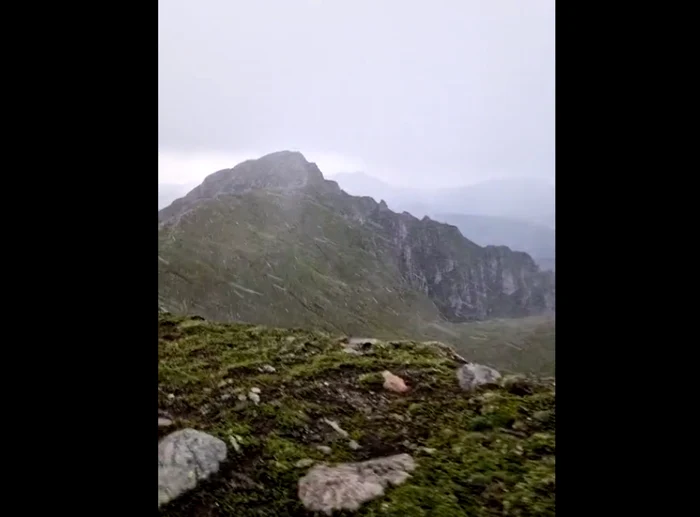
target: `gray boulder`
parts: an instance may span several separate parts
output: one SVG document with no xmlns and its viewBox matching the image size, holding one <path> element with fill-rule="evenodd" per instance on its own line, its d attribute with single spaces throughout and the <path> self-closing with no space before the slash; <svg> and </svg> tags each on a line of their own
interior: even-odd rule
<svg viewBox="0 0 700 517">
<path fill-rule="evenodd" d="M 158 445 L 158 479 L 159 507 L 195 487 L 199 481 L 206 479 L 212 474 L 218 471 L 220 462 L 225 461 L 227 454 L 227 448 L 224 442 L 208 434 L 192 429 L 184 429 L 175 432 L 162 439 Z"/>
<path fill-rule="evenodd" d="M 474 363 L 468 363 L 457 369 L 457 377 L 461 388 L 466 391 L 470 391 L 479 386 L 496 384 L 501 377 L 500 373 L 494 369 L 487 366 Z"/>
<path fill-rule="evenodd" d="M 410 477 L 409 473 L 415 469 L 415 463 L 411 456 L 406 453 L 357 463 L 348 463 L 331 466 L 323 463 L 310 469 L 306 475 L 299 480 L 298 489 L 299 498 L 308 510 L 331 515 L 333 511 L 347 510 L 356 511 L 363 503 L 383 495 L 386 487 L 390 485 L 400 485 Z"/>
</svg>

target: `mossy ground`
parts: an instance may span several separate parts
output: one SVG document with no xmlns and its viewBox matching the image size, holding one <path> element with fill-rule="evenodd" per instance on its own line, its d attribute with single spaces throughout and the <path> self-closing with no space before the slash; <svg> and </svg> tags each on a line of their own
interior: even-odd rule
<svg viewBox="0 0 700 517">
<path fill-rule="evenodd" d="M 189 426 L 218 436 L 229 445 L 229 457 L 217 476 L 159 510 L 167 516 L 309 516 L 297 498 L 297 482 L 307 469 L 294 467 L 303 458 L 333 462 L 360 461 L 380 456 L 405 452 L 412 454 L 418 466 L 406 484 L 388 489 L 386 495 L 363 506 L 354 516 L 554 516 L 555 463 L 554 410 L 554 383 L 529 379 L 507 388 L 483 389 L 469 395 L 459 389 L 455 375 L 456 362 L 448 351 L 434 345 L 411 342 L 381 342 L 366 347 L 362 356 L 344 352 L 341 337 L 317 332 L 265 328 L 251 325 L 215 324 L 203 320 L 159 315 L 159 407 L 172 413 L 176 423 L 167 432 Z M 405 395 L 384 391 L 380 374 L 387 369 L 402 377 L 412 389 Z M 238 399 L 254 387 L 260 388 L 260 405 Z M 322 419 L 335 420 L 350 436 L 344 439 Z M 316 448 L 319 444 L 329 446 L 332 452 L 328 456 Z M 348 446 L 348 439 L 356 440 L 361 447 L 355 451 Z M 275 367 L 275 373 L 260 371 L 265 364 Z M 237 454 L 231 443 L 232 436 L 242 448 Z"/>
</svg>

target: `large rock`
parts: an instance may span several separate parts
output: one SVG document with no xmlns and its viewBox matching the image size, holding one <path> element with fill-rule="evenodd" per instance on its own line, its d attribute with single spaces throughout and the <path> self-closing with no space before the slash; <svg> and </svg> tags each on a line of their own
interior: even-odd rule
<svg viewBox="0 0 700 517">
<path fill-rule="evenodd" d="M 199 481 L 207 478 L 212 474 L 218 471 L 220 462 L 225 461 L 227 454 L 227 449 L 225 443 L 219 439 L 205 433 L 192 429 L 185 429 L 175 432 L 162 439 L 158 445 L 158 479 L 159 507 L 195 487 Z"/>
<path fill-rule="evenodd" d="M 385 488 L 390 485 L 399 485 L 406 481 L 415 467 L 414 459 L 406 453 L 357 463 L 349 463 L 332 466 L 324 464 L 315 466 L 303 477 L 299 481 L 298 495 L 306 508 L 311 511 L 320 512 L 330 515 L 336 510 L 346 510 L 355 511 L 364 503 L 384 494 Z"/>
<path fill-rule="evenodd" d="M 486 385 L 496 384 L 501 377 L 500 373 L 494 369 L 487 366 L 474 363 L 468 363 L 457 369 L 457 377 L 461 388 L 466 391 L 470 391 L 479 386 Z"/>
</svg>

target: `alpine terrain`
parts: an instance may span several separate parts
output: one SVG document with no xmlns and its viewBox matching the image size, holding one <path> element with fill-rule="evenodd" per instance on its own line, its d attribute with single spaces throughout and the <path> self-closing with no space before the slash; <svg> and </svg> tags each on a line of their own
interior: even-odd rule
<svg viewBox="0 0 700 517">
<path fill-rule="evenodd" d="M 529 255 L 501 246 L 480 246 L 464 237 L 455 226 L 390 210 L 384 201 L 348 195 L 299 153 L 283 151 L 213 173 L 188 194 L 159 211 L 159 446 L 159 513 L 166 516 L 250 517 L 344 515 L 371 516 L 553 516 L 555 487 L 554 272 L 541 271 Z"/>
<path fill-rule="evenodd" d="M 391 211 L 383 201 L 348 195 L 335 182 L 324 179 L 320 169 L 297 152 L 282 151 L 211 174 L 198 187 L 159 212 L 159 305 L 172 313 L 195 314 L 218 321 L 238 321 L 284 327 L 306 327 L 350 334 L 383 337 L 431 338 L 459 341 L 463 323 L 496 318 L 535 317 L 553 313 L 555 303 L 554 274 L 541 271 L 529 255 L 501 246 L 480 246 L 464 237 L 455 226 Z"/>
</svg>

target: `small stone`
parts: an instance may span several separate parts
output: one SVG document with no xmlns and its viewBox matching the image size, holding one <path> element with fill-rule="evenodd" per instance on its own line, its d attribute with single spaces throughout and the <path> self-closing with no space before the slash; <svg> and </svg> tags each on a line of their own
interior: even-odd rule
<svg viewBox="0 0 700 517">
<path fill-rule="evenodd" d="M 171 419 L 163 417 L 159 417 L 158 420 L 158 426 L 161 427 L 165 427 L 169 426 L 173 424 L 173 422 Z"/>
<path fill-rule="evenodd" d="M 237 397 L 239 401 L 246 401 L 247 399 L 246 395 L 242 394 L 241 394 Z"/>
<path fill-rule="evenodd" d="M 257 393 L 253 392 L 252 392 L 248 394 L 248 398 L 257 405 L 260 401 L 260 397 Z"/>
<path fill-rule="evenodd" d="M 168 399 L 172 399 L 171 400 L 175 398 L 175 395 L 172 393 L 171 393 L 167 395 Z"/>
<path fill-rule="evenodd" d="M 232 395 L 228 393 L 226 393 L 221 395 L 220 399 L 223 401 L 230 399 Z"/>
<path fill-rule="evenodd" d="M 269 365 L 265 365 L 262 367 L 262 371 L 269 373 L 275 373 L 276 371 L 276 370 L 273 366 Z"/>
<path fill-rule="evenodd" d="M 250 392 L 255 394 L 259 394 L 261 393 L 261 389 L 256 387 L 254 387 L 250 389 Z"/>
<path fill-rule="evenodd" d="M 551 411 L 547 410 L 541 410 L 543 411 L 538 411 L 533 414 L 533 418 L 538 421 L 542 423 L 544 423 L 548 422 L 551 418 L 553 413 Z"/>
<path fill-rule="evenodd" d="M 354 440 L 350 440 L 348 443 L 349 448 L 353 450 L 357 450 L 361 447 L 360 446 L 358 442 Z"/>
<path fill-rule="evenodd" d="M 295 465 L 295 467 L 300 468 L 305 468 L 310 466 L 314 464 L 315 460 L 307 458 L 306 459 L 302 459 L 298 461 Z"/>
<path fill-rule="evenodd" d="M 384 379 L 384 388 L 390 391 L 399 393 L 403 393 L 409 390 L 403 379 L 387 370 L 381 373 Z"/>
<path fill-rule="evenodd" d="M 349 435 L 348 432 L 342 429 L 337 422 L 324 418 L 323 421 L 332 428 L 339 434 L 344 438 L 348 438 Z"/>
<path fill-rule="evenodd" d="M 512 429 L 516 431 L 526 431 L 528 428 L 527 424 L 522 421 L 518 420 L 519 421 L 514 422 L 512 426 Z"/>
<path fill-rule="evenodd" d="M 425 447 L 420 447 L 417 449 L 431 455 L 438 451 L 434 448 Z"/>
<path fill-rule="evenodd" d="M 227 385 L 227 381 L 226 380 L 222 380 L 217 386 L 218 388 L 222 388 L 226 386 Z"/>
<path fill-rule="evenodd" d="M 236 452 L 240 452 L 241 450 L 241 446 L 239 442 L 235 436 L 229 436 L 229 440 L 232 446 Z"/>
<path fill-rule="evenodd" d="M 331 447 L 323 445 L 319 445 L 315 448 L 318 450 L 323 453 L 327 455 L 329 455 L 333 452 L 332 451 Z"/>
</svg>

